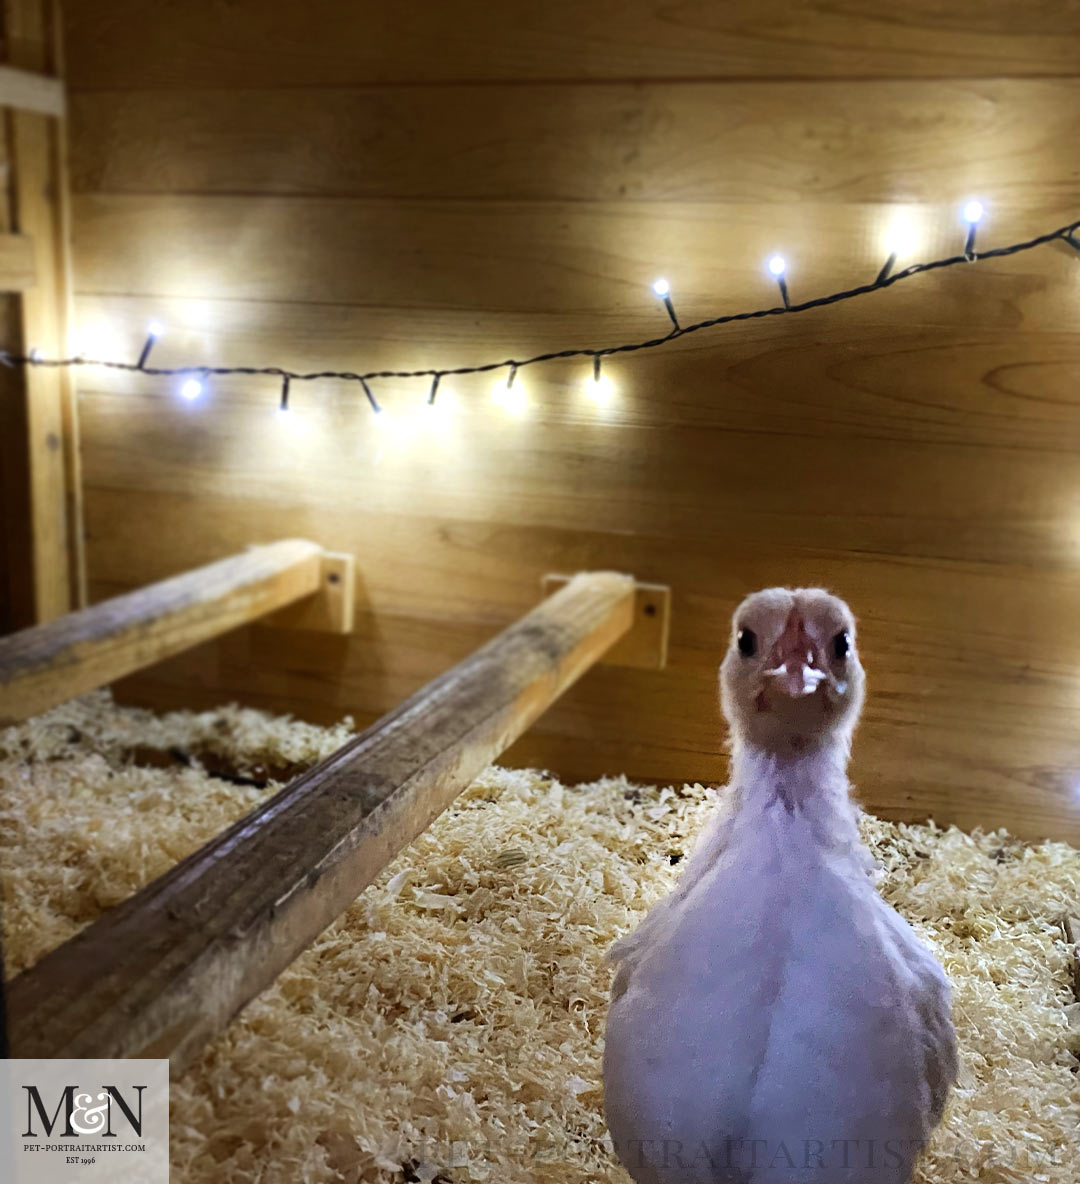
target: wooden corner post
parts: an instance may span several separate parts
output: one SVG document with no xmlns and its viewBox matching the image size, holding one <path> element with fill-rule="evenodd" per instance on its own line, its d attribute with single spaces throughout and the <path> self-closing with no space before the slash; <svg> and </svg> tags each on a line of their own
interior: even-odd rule
<svg viewBox="0 0 1080 1184">
<path fill-rule="evenodd" d="M 0 200 L 0 347 L 23 355 L 36 348 L 48 357 L 67 354 L 71 308 L 70 216 L 58 6 L 55 0 L 3 0 L 3 30 L 8 62 L 0 70 L 0 105 L 6 114 L 6 150 L 10 171 L 9 196 Z M 5 368 L 0 375 L 0 571 L 0 632 L 50 620 L 86 603 L 77 413 L 72 372 L 63 368 Z"/>
<path fill-rule="evenodd" d="M 338 917 L 389 861 L 433 820 L 465 787 L 632 626 L 635 594 L 633 578 L 612 573 L 577 575 L 560 591 L 245 818 L 12 981 L 8 995 L 13 1057 L 169 1056 L 175 1073 Z"/>
</svg>

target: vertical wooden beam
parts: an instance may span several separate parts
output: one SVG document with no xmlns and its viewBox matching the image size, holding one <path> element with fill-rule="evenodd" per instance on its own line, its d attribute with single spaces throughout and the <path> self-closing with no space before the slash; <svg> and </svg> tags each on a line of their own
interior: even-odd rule
<svg viewBox="0 0 1080 1184">
<path fill-rule="evenodd" d="M 5 427 L 21 429 L 20 440 L 7 440 L 8 457 L 22 443 L 24 463 L 9 459 L 27 485 L 21 509 L 17 490 L 7 489 L 7 519 L 20 512 L 28 514 L 27 526 L 8 537 L 7 582 L 15 587 L 8 600 L 28 604 L 33 623 L 50 620 L 86 602 L 77 413 L 71 371 L 28 368 L 5 380 L 4 400 L 16 396 L 22 409 L 5 411 Z M 11 167 L 12 228 L 32 239 L 36 285 L 19 296 L 18 329 L 8 344 L 22 354 L 34 348 L 52 356 L 67 352 L 71 301 L 69 201 L 65 154 L 65 124 L 61 117 L 24 110 L 8 110 L 6 117 L 8 149 Z M 55 76 L 60 71 L 59 24 L 56 0 L 4 0 L 5 34 L 10 65 Z M 29 624 L 25 619 L 7 624 Z"/>
<path fill-rule="evenodd" d="M 596 573 L 577 575 L 559 592 L 228 830 L 15 979 L 8 992 L 14 1057 L 169 1056 L 175 1073 L 328 926 L 395 855 L 430 823 L 466 786 L 631 627 L 634 614 L 634 582 L 630 576 Z"/>
</svg>

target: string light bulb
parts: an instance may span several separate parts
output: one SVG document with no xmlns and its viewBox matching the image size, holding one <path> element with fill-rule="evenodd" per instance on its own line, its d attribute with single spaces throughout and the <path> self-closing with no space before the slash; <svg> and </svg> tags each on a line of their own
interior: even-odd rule
<svg viewBox="0 0 1080 1184">
<path fill-rule="evenodd" d="M 435 402 L 440 382 L 442 375 L 439 373 L 435 373 L 432 378 L 432 382 L 427 400 L 427 405 L 432 406 Z"/>
<path fill-rule="evenodd" d="M 377 415 L 381 413 L 382 409 L 376 399 L 367 381 L 363 377 L 359 377 L 359 381 L 373 411 Z"/>
<path fill-rule="evenodd" d="M 145 366 L 151 351 L 158 338 L 164 334 L 164 327 L 159 321 L 150 321 L 147 327 L 147 334 L 137 364 L 137 369 L 142 370 Z"/>
<path fill-rule="evenodd" d="M 598 353 L 592 360 L 592 376 L 585 380 L 585 393 L 592 402 L 598 406 L 603 407 L 609 404 L 615 392 L 615 384 L 608 375 L 604 373 L 600 367 L 600 356 Z"/>
<path fill-rule="evenodd" d="M 891 273 L 899 255 L 909 256 L 915 248 L 916 236 L 909 220 L 901 218 L 893 222 L 883 237 L 883 244 L 887 253 L 887 257 L 875 280 L 876 285 L 883 283 Z"/>
<path fill-rule="evenodd" d="M 524 415 L 528 407 L 528 396 L 521 383 L 516 382 L 517 365 L 512 365 L 510 372 L 505 382 L 499 379 L 495 382 L 491 395 L 492 401 L 506 412 L 516 416 Z"/>
<path fill-rule="evenodd" d="M 777 254 L 768 259 L 768 270 L 776 280 L 786 309 L 790 309 L 791 305 L 786 280 L 786 261 L 783 256 Z"/>
<path fill-rule="evenodd" d="M 282 385 L 281 396 L 278 411 L 278 416 L 288 416 L 289 410 L 290 376 L 287 374 L 282 377 Z"/>
<path fill-rule="evenodd" d="M 965 205 L 962 212 L 963 220 L 968 224 L 968 228 L 964 250 L 964 255 L 969 259 L 973 259 L 977 226 L 984 214 L 984 207 L 982 202 L 976 199 L 971 199 Z"/>
<path fill-rule="evenodd" d="M 653 282 L 652 287 L 654 294 L 661 299 L 672 323 L 674 330 L 679 330 L 680 326 L 671 299 L 669 282 L 664 278 L 658 278 Z"/>
<path fill-rule="evenodd" d="M 882 284 L 887 278 L 891 272 L 897 258 L 897 251 L 891 250 L 887 257 L 875 280 L 875 284 Z"/>
<path fill-rule="evenodd" d="M 183 398 L 188 401 L 193 401 L 199 398 L 203 391 L 203 385 L 198 379 L 190 378 L 183 382 L 180 393 Z"/>
</svg>

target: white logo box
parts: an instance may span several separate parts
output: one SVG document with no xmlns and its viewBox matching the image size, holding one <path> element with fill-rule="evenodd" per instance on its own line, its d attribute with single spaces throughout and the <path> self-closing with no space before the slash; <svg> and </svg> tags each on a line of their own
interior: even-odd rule
<svg viewBox="0 0 1080 1184">
<path fill-rule="evenodd" d="M 169 1071 L 167 1059 L 52 1060 L 0 1059 L 0 1181 L 24 1184 L 168 1184 Z"/>
</svg>

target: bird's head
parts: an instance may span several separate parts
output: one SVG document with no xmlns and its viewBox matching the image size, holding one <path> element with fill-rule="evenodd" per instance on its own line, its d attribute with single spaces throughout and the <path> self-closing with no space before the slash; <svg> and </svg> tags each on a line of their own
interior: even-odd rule
<svg viewBox="0 0 1080 1184">
<path fill-rule="evenodd" d="M 742 602 L 733 617 L 731 643 L 720 668 L 721 702 L 736 745 L 748 746 L 781 758 L 793 758 L 839 743 L 846 753 L 864 698 L 865 676 L 856 651 L 855 619 L 845 602 L 823 590 L 774 588 L 755 593 Z"/>
</svg>

